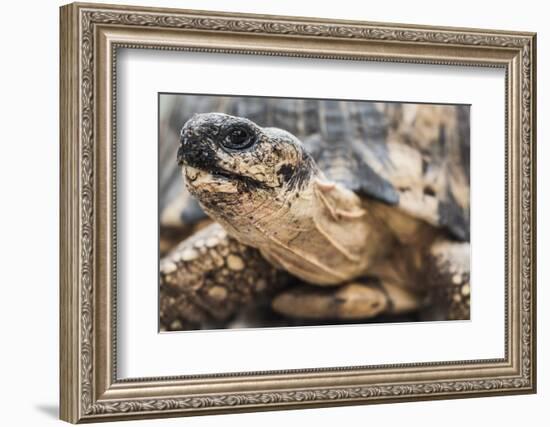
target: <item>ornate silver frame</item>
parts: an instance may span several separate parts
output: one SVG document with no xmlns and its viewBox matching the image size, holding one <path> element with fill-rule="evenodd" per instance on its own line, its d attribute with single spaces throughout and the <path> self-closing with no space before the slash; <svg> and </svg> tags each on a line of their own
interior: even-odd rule
<svg viewBox="0 0 550 427">
<path fill-rule="evenodd" d="M 536 269 L 535 102 L 535 33 L 433 27 L 317 19 L 88 4 L 73 4 L 61 7 L 61 33 L 60 128 L 61 142 L 60 353 L 61 419 L 74 422 L 157 417 L 450 398 L 506 394 L 533 393 L 536 389 L 535 292 Z M 115 158 L 114 154 L 116 54 L 119 47 L 325 58 L 500 67 L 506 69 L 506 177 L 506 325 L 505 355 L 504 359 L 265 372 L 169 378 L 117 380 L 115 327 L 116 305 Z"/>
</svg>

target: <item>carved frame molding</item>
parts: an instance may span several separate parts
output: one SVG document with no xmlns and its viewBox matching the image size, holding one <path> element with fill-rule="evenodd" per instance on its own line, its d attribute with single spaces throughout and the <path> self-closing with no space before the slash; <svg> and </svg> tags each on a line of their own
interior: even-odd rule
<svg viewBox="0 0 550 427">
<path fill-rule="evenodd" d="M 61 83 L 60 87 L 61 183 L 61 419 L 74 422 L 303 407 L 534 392 L 536 383 L 535 300 L 536 195 L 535 178 L 535 34 L 467 29 L 427 27 L 318 19 L 85 4 L 73 4 L 61 7 Z M 497 67 L 506 68 L 506 201 L 506 355 L 504 359 L 267 372 L 168 378 L 149 378 L 121 381 L 116 378 L 116 159 L 114 135 L 116 128 L 116 51 L 122 47 L 341 59 Z"/>
</svg>

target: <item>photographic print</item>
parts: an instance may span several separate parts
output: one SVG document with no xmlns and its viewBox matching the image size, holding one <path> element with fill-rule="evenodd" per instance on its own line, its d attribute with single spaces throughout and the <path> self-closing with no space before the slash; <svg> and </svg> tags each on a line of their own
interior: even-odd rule
<svg viewBox="0 0 550 427">
<path fill-rule="evenodd" d="M 455 320 L 470 319 L 470 105 L 424 104 L 354 100 L 316 99 L 159 93 L 159 322 L 161 331 L 329 325 L 340 324 Z"/>
<path fill-rule="evenodd" d="M 528 32 L 334 20 L 313 18 L 75 3 L 60 8 L 60 419 L 74 423 L 536 393 L 536 33 Z"/>
</svg>

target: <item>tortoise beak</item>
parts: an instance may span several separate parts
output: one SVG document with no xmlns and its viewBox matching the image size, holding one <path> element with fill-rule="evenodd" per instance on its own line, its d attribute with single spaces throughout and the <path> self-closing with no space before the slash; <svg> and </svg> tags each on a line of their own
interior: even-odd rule
<svg viewBox="0 0 550 427">
<path fill-rule="evenodd" d="M 198 137 L 193 135 L 189 137 L 183 137 L 177 152 L 177 161 L 179 166 L 191 166 L 206 170 L 210 170 L 216 166 L 217 156 L 214 150 L 209 145 L 207 142 L 203 141 Z"/>
</svg>

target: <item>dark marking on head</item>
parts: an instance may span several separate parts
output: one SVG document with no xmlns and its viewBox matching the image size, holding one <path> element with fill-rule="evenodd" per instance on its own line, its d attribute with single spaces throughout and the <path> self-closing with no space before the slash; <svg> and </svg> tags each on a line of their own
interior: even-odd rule
<svg viewBox="0 0 550 427">
<path fill-rule="evenodd" d="M 296 188 L 301 189 L 305 187 L 309 181 L 315 167 L 313 159 L 305 152 L 302 161 L 296 167 L 288 183 L 291 188 Z"/>
<path fill-rule="evenodd" d="M 296 189 L 294 188 L 302 189 L 308 182 L 314 169 L 314 160 L 305 152 L 302 161 L 296 165 L 284 164 L 278 169 L 277 173 L 285 184 L 291 189 Z"/>
<path fill-rule="evenodd" d="M 295 169 L 292 165 L 288 164 L 284 164 L 278 169 L 277 174 L 284 180 L 282 181 L 288 182 L 290 181 L 294 173 Z"/>
</svg>

